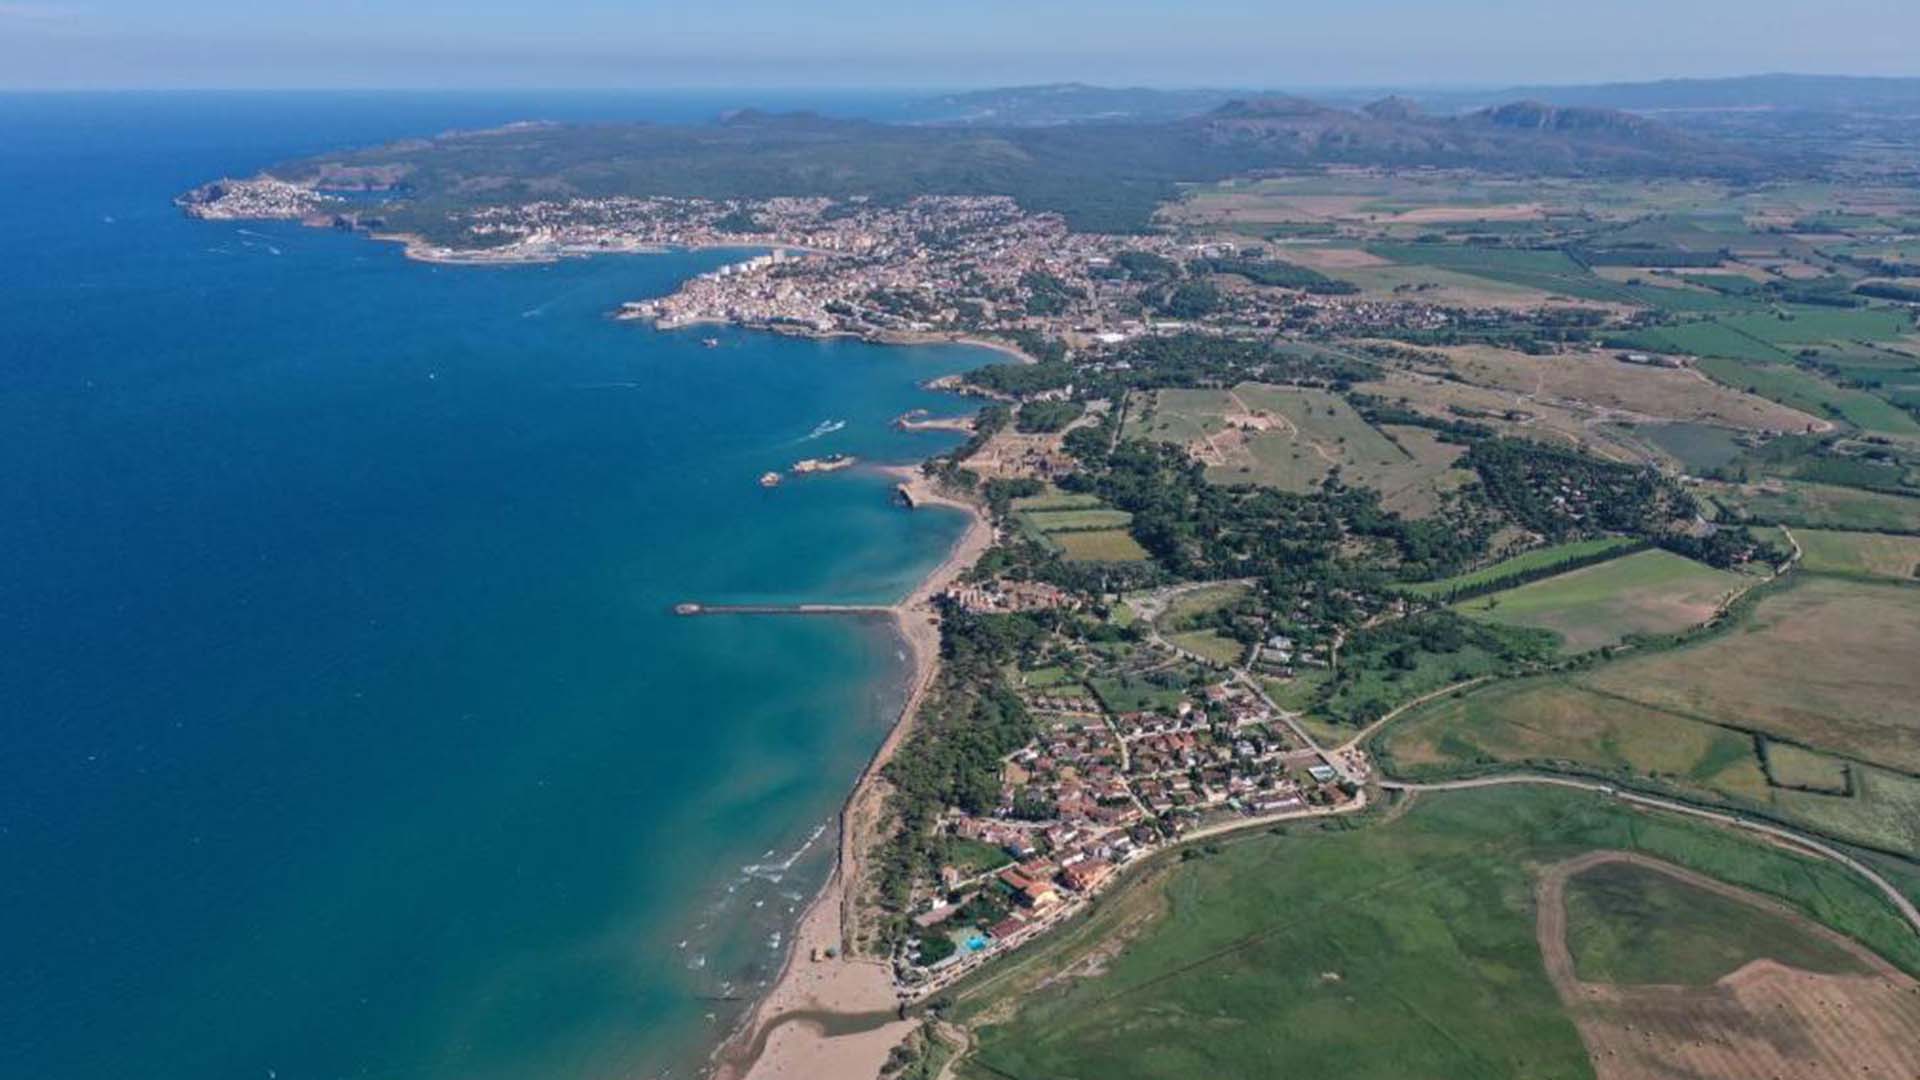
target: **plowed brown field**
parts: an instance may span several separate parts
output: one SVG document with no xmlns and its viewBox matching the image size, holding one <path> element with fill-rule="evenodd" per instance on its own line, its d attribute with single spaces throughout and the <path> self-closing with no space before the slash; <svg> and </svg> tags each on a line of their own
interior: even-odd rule
<svg viewBox="0 0 1920 1080">
<path fill-rule="evenodd" d="M 1537 885 L 1538 940 L 1551 979 L 1577 1025 L 1600 1080 L 1909 1080 L 1920 1076 L 1920 985 L 1858 944 L 1769 899 L 1654 859 L 1622 852 L 1595 852 L 1548 868 Z M 1628 986 L 1580 982 L 1566 940 L 1565 885 L 1570 877 L 1599 864 L 1618 861 L 1633 863 L 1794 921 L 1806 932 L 1837 944 L 1858 957 L 1870 975 L 1811 974 L 1765 959 L 1753 961 L 1708 987 Z"/>
</svg>

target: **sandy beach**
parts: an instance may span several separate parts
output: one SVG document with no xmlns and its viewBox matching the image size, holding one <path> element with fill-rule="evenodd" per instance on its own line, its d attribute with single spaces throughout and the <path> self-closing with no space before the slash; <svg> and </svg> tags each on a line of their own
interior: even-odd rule
<svg viewBox="0 0 1920 1080">
<path fill-rule="evenodd" d="M 911 681 L 899 718 L 859 778 L 841 814 L 838 860 L 832 875 L 803 915 L 778 979 L 736 1032 L 715 1054 L 716 1080 L 764 1080 L 802 1078 L 863 1078 L 877 1075 L 891 1048 L 913 1030 L 917 1021 L 880 1018 L 898 1008 L 886 962 L 846 956 L 854 898 L 851 884 L 860 881 L 859 855 L 872 840 L 869 832 L 878 820 L 884 800 L 884 781 L 878 773 L 902 742 L 938 671 L 940 630 L 932 601 L 993 544 L 993 529 L 975 505 L 943 494 L 915 467 L 885 467 L 885 471 L 911 490 L 915 506 L 945 505 L 966 511 L 969 524 L 942 562 L 893 610 L 897 626 L 908 651 Z M 830 1036 L 820 1014 L 834 1014 L 848 1019 L 842 1026 L 867 1029 Z"/>
</svg>

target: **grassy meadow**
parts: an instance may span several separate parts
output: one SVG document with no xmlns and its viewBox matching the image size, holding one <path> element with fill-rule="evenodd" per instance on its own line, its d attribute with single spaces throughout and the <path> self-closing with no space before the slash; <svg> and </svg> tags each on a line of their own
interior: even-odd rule
<svg viewBox="0 0 1920 1080">
<path fill-rule="evenodd" d="M 1202 857 L 1139 870 L 1089 916 L 965 983 L 956 991 L 958 1015 L 978 1024 L 976 1055 L 961 1076 L 1183 1080 L 1230 1076 L 1340 1075 L 1358 1080 L 1402 1080 L 1408 1076 L 1587 1077 L 1593 1074 L 1577 1032 L 1547 980 L 1535 936 L 1531 869 L 1596 849 L 1636 850 L 1771 895 L 1876 948 L 1910 970 L 1920 970 L 1920 945 L 1876 892 L 1839 868 L 1675 817 L 1639 813 L 1594 795 L 1561 790 L 1508 788 L 1421 796 L 1405 814 L 1359 829 L 1300 825 L 1281 835 L 1258 833 L 1225 843 Z"/>
<path fill-rule="evenodd" d="M 1908 704 L 1920 690 L 1910 657 L 1920 645 L 1920 589 L 1811 576 L 1763 597 L 1745 619 L 1701 641 L 1660 652 L 1631 655 L 1592 668 L 1490 684 L 1428 703 L 1398 720 L 1374 741 L 1389 772 L 1417 780 L 1467 775 L 1502 766 L 1562 769 L 1641 783 L 1692 799 L 1750 809 L 1845 840 L 1920 857 L 1920 717 Z"/>
<path fill-rule="evenodd" d="M 1482 568 L 1435 581 L 1406 583 L 1396 586 L 1401 591 L 1423 598 L 1439 597 L 1463 588 L 1471 588 L 1496 582 L 1572 560 L 1597 556 L 1606 552 L 1631 547 L 1633 540 L 1623 537 L 1597 537 L 1532 549 Z"/>
<path fill-rule="evenodd" d="M 1473 619 L 1554 632 L 1560 637 L 1564 651 L 1578 653 L 1618 643 L 1634 635 L 1675 633 L 1711 619 L 1725 599 L 1752 580 L 1737 573 L 1719 570 L 1661 549 L 1642 551 L 1459 603 L 1455 608 Z"/>
<path fill-rule="evenodd" d="M 1015 500 L 1014 519 L 1027 534 L 1070 560 L 1092 562 L 1138 562 L 1150 557 L 1127 530 L 1133 516 L 1107 506 L 1097 496 L 1056 493 Z"/>
<path fill-rule="evenodd" d="M 1244 383 L 1227 390 L 1160 390 L 1129 424 L 1128 434 L 1183 445 L 1207 466 L 1208 479 L 1221 484 L 1251 484 L 1295 492 L 1311 492 L 1337 467 L 1346 482 L 1378 489 L 1387 508 L 1419 517 L 1437 508 L 1440 495 L 1468 480 L 1469 474 L 1453 466 L 1465 448 L 1437 441 L 1428 430 L 1402 427 L 1390 432 L 1367 423 L 1341 395 L 1319 389 Z"/>
<path fill-rule="evenodd" d="M 1866 530 L 1920 534 L 1920 498 L 1889 494 L 1825 484 L 1796 481 L 1772 480 L 1762 484 L 1707 484 L 1701 492 L 1722 509 L 1729 520 L 1747 520 L 1801 527 L 1843 530 Z"/>
<path fill-rule="evenodd" d="M 1752 961 L 1767 958 L 1802 970 L 1826 974 L 1868 974 L 1859 957 L 1776 914 L 1640 865 L 1615 861 L 1590 867 L 1569 878 L 1565 894 L 1567 943 L 1578 977 L 1585 982 L 1625 984 L 1708 986 Z"/>
<path fill-rule="evenodd" d="M 1794 532 L 1804 551 L 1803 565 L 1808 571 L 1904 581 L 1920 581 L 1920 537 L 1873 533 L 1807 529 Z"/>
<path fill-rule="evenodd" d="M 1920 772 L 1920 677 L 1920 589 L 1808 575 L 1763 598 L 1743 624 L 1685 647 L 1626 659 L 1594 670 L 1581 679 L 1589 687 L 1661 710 L 1755 730 L 1852 758 Z"/>
<path fill-rule="evenodd" d="M 1751 735 L 1591 691 L 1569 676 L 1559 675 L 1497 683 L 1427 704 L 1396 723 L 1379 741 L 1394 774 L 1418 779 L 1441 778 L 1492 765 L 1571 767 L 1582 772 L 1656 778 L 1665 786 L 1693 797 L 1721 801 L 1731 798 L 1764 804 L 1770 790 Z"/>
</svg>

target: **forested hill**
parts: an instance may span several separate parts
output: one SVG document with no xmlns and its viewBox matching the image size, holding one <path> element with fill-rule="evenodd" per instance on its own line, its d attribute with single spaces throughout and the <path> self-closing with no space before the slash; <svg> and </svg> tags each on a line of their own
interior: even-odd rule
<svg viewBox="0 0 1920 1080">
<path fill-rule="evenodd" d="M 1013 196 L 1029 209 L 1059 211 L 1079 230 L 1124 232 L 1143 229 L 1176 182 L 1215 180 L 1265 169 L 1330 164 L 1465 167 L 1499 171 L 1563 174 L 1760 176 L 1789 166 L 1742 149 L 1678 133 L 1654 121 L 1593 109 L 1553 109 L 1524 103 L 1457 117 L 1428 117 L 1413 109 L 1341 110 L 1292 97 L 1236 99 L 1202 115 L 1173 120 L 1016 127 L 890 125 L 798 114 L 737 113 L 709 125 L 517 125 L 309 158 L 269 169 L 272 176 L 329 187 L 391 192 L 408 203 L 405 215 L 415 218 L 466 205 L 569 196 L 654 195 L 737 198 L 797 195 L 904 197 L 920 194 L 993 194 Z"/>
</svg>

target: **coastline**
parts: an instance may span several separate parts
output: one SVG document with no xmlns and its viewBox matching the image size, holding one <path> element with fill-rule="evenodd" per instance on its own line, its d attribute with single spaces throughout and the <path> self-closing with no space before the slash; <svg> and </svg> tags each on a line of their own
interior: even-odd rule
<svg viewBox="0 0 1920 1080">
<path fill-rule="evenodd" d="M 869 344 L 902 346 L 923 345 L 952 345 L 972 347 L 999 353 L 1020 364 L 1038 364 L 1038 359 L 1011 342 L 966 334 L 934 331 L 883 331 L 863 333 L 847 330 L 820 330 L 800 325 L 747 323 L 721 316 L 683 319 L 669 323 L 652 320 L 647 316 L 617 313 L 612 316 L 616 321 L 649 322 L 657 331 L 670 332 L 705 326 L 719 326 L 814 340 L 851 339 Z M 727 250 L 722 248 L 695 246 L 677 250 Z M 496 264 L 507 265 L 507 260 L 495 260 Z"/>
<path fill-rule="evenodd" d="M 992 546 L 995 531 L 983 510 L 972 502 L 941 493 L 916 464 L 869 467 L 897 481 L 913 507 L 943 505 L 966 513 L 968 523 L 947 553 L 906 597 L 890 606 L 894 630 L 907 650 L 907 692 L 895 721 L 850 788 L 838 815 L 835 853 L 831 871 L 795 923 L 777 976 L 709 1055 L 706 1073 L 713 1080 L 877 1076 L 891 1051 L 919 1025 L 902 1017 L 887 961 L 847 955 L 853 936 L 861 857 L 883 812 L 887 786 L 881 772 L 904 740 L 939 672 L 940 633 L 932 602 Z M 406 259 L 438 265 L 473 266 L 541 265 L 597 255 L 658 254 L 711 250 L 757 250 L 757 244 L 635 245 L 621 248 L 488 251 L 444 248 L 411 233 L 367 233 L 369 239 L 402 244 Z M 872 334 L 777 325 L 761 326 L 715 317 L 652 327 L 667 331 L 715 324 L 819 340 L 847 338 L 880 345 L 952 344 L 987 349 L 1022 365 L 1040 361 L 1009 341 L 958 333 L 887 331 Z M 771 245 L 791 250 L 813 250 L 793 245 Z M 618 312 L 613 318 L 639 321 Z"/>
<path fill-rule="evenodd" d="M 707 1058 L 705 1074 L 718 1080 L 877 1076 L 888 1055 L 920 1022 L 902 1018 L 887 960 L 847 956 L 854 929 L 861 858 L 884 811 L 887 784 L 881 772 L 906 738 L 939 673 L 940 633 L 933 601 L 992 546 L 995 531 L 981 506 L 937 491 L 918 466 L 871 466 L 909 491 L 911 506 L 942 505 L 963 511 L 968 521 L 946 554 L 904 598 L 889 607 L 894 628 L 907 652 L 906 696 L 891 727 L 855 780 L 840 808 L 832 870 L 794 924 L 778 974 Z M 815 250 L 799 245 L 752 242 L 572 248 L 557 246 L 466 249 L 438 246 L 416 233 L 344 229 L 369 240 L 399 244 L 407 261 L 465 267 L 546 265 L 598 255 L 640 255 L 719 250 Z M 810 327 L 743 323 L 732 318 L 691 319 L 654 329 L 671 331 L 708 323 L 812 339 L 848 338 L 881 345 L 951 344 L 983 348 L 1025 365 L 1039 361 L 1011 342 L 959 332 L 817 330 Z M 311 228 L 341 228 L 330 219 L 305 218 L 298 223 Z"/>
<path fill-rule="evenodd" d="M 564 244 L 510 245 L 498 248 L 458 248 L 434 244 L 415 232 L 362 232 L 370 240 L 403 245 L 403 256 L 411 260 L 442 265 L 544 265 L 571 258 L 588 258 L 604 255 L 632 255 L 665 254 L 717 250 L 780 250 L 807 254 L 838 255 L 844 253 L 805 245 L 768 240 L 743 234 L 738 241 L 672 244 L 636 242 L 612 246 L 569 246 Z M 331 227 L 330 223 L 302 221 L 311 227 Z"/>
<path fill-rule="evenodd" d="M 710 1074 L 717 1080 L 876 1076 L 892 1048 L 918 1025 L 901 1017 L 886 962 L 846 955 L 862 855 L 868 830 L 885 807 L 882 770 L 903 741 L 939 672 L 939 627 L 932 601 L 992 545 L 994 529 L 976 505 L 938 492 L 916 466 L 886 466 L 879 469 L 909 488 L 916 506 L 932 504 L 960 509 L 968 515 L 967 525 L 948 552 L 911 593 L 891 608 L 896 631 L 908 651 L 908 691 L 898 718 L 857 779 L 841 809 L 835 867 L 800 918 L 778 976 L 738 1026 L 712 1053 Z M 831 1033 L 825 1019 L 844 1016 L 856 1030 Z"/>
<path fill-rule="evenodd" d="M 844 253 L 805 245 L 743 238 L 740 242 L 679 244 L 638 243 L 616 247 L 574 248 L 558 245 L 535 248 L 461 249 L 432 244 L 418 234 L 402 232 L 364 232 L 370 240 L 401 244 L 406 259 L 438 265 L 473 266 L 549 265 L 569 258 L 587 258 L 602 255 L 639 255 L 718 250 L 779 250 L 822 255 L 839 255 Z M 669 331 L 709 325 L 757 330 L 819 340 L 848 338 L 881 345 L 915 345 L 944 344 L 970 346 L 996 352 L 1023 364 L 1038 364 L 1038 359 L 1010 341 L 960 332 L 916 331 L 881 331 L 866 334 L 843 330 L 823 331 L 801 326 L 747 324 L 731 318 L 715 317 L 682 320 L 668 324 L 653 322 L 656 330 Z M 641 317 L 616 311 L 615 320 L 640 321 Z M 314 227 L 324 227 L 317 223 L 303 222 Z"/>
</svg>

